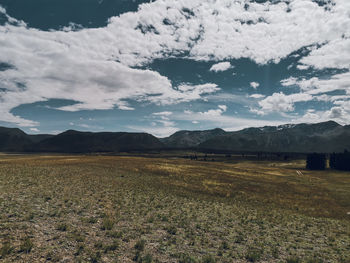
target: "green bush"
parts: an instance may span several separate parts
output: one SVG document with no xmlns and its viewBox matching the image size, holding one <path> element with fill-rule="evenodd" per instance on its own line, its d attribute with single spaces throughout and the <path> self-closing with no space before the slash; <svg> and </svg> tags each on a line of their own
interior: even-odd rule
<svg viewBox="0 0 350 263">
<path fill-rule="evenodd" d="M 135 249 L 139 251 L 143 251 L 145 247 L 145 240 L 141 239 L 142 240 L 137 241 L 134 247 Z"/>
<path fill-rule="evenodd" d="M 63 224 L 59 224 L 56 229 L 60 231 L 64 231 L 62 232 L 67 231 L 68 227 L 66 223 L 61 223 Z"/>
<path fill-rule="evenodd" d="M 192 257 L 187 254 L 181 254 L 179 259 L 179 263 L 196 263 L 196 260 Z"/>
<path fill-rule="evenodd" d="M 203 263 L 214 263 L 217 261 L 212 257 L 214 256 L 208 255 L 203 258 Z"/>
<path fill-rule="evenodd" d="M 29 253 L 30 253 L 31 249 L 32 251 L 33 245 L 33 244 L 30 238 L 28 237 L 26 237 L 22 242 L 20 246 L 20 252 Z"/>
<path fill-rule="evenodd" d="M 301 263 L 301 259 L 297 257 L 293 256 L 291 257 L 290 257 L 286 259 L 286 263 Z"/>
<path fill-rule="evenodd" d="M 4 257 L 12 252 L 13 248 L 11 246 L 10 242 L 7 242 L 3 243 L 3 244 L 0 250 L 0 258 L 4 258 Z"/>
<path fill-rule="evenodd" d="M 104 217 L 102 223 L 101 229 L 104 230 L 112 230 L 112 229 L 114 225 L 114 224 L 113 220 L 107 217 Z"/>
<path fill-rule="evenodd" d="M 258 262 L 256 261 L 260 260 L 262 253 L 260 250 L 256 249 L 248 249 L 248 250 L 245 257 L 249 262 Z"/>
</svg>

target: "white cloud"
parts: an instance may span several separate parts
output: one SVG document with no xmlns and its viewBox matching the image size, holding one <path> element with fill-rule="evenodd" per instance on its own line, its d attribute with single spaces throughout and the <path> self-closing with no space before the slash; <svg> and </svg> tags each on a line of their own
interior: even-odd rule
<svg viewBox="0 0 350 263">
<path fill-rule="evenodd" d="M 266 114 L 267 113 L 263 111 L 263 110 L 251 107 L 249 109 L 250 112 L 258 115 L 262 116 Z"/>
<path fill-rule="evenodd" d="M 172 133 L 178 130 L 177 126 L 176 128 L 176 123 L 170 119 L 173 114 L 173 112 L 168 111 L 164 111 L 162 112 L 158 112 L 152 113 L 150 117 L 152 118 L 151 127 L 145 126 L 145 130 L 143 131 L 149 132 L 157 136 L 162 137 L 170 135 L 169 133 Z M 141 126 L 137 128 L 139 126 L 132 126 L 140 130 Z"/>
<path fill-rule="evenodd" d="M 39 132 L 41 131 L 37 128 L 30 128 L 30 131 L 35 132 Z"/>
<path fill-rule="evenodd" d="M 215 117 L 220 116 L 225 112 L 226 112 L 227 108 L 227 106 L 225 105 L 218 105 L 218 109 L 211 109 L 205 112 L 199 112 L 199 114 L 209 116 Z"/>
<path fill-rule="evenodd" d="M 258 103 L 261 108 L 261 112 L 267 113 L 272 112 L 289 112 L 294 111 L 294 104 L 297 102 L 303 102 L 312 100 L 313 98 L 311 95 L 302 93 L 287 95 L 281 92 L 279 92 L 265 98 Z"/>
<path fill-rule="evenodd" d="M 194 0 L 190 1 L 170 0 L 159 0 L 141 5 L 137 12 L 129 12 L 117 17 L 112 17 L 106 27 L 100 28 L 75 30 L 67 28 L 63 31 L 54 31 L 46 32 L 28 27 L 23 23 L 7 16 L 10 23 L 0 26 L 0 61 L 11 64 L 15 68 L 0 72 L 1 86 L 7 90 L 0 93 L 0 120 L 26 126 L 34 126 L 38 123 L 12 115 L 11 110 L 19 105 L 57 98 L 76 101 L 76 104 L 59 108 L 68 111 L 118 108 L 125 110 L 133 110 L 124 100 L 145 101 L 164 105 L 201 99 L 204 94 L 217 92 L 219 88 L 213 83 L 195 86 L 185 84 L 174 88 L 169 79 L 155 72 L 129 67 L 145 64 L 156 58 L 164 58 L 181 54 L 188 54 L 188 58 L 196 60 L 215 61 L 243 58 L 248 58 L 260 64 L 271 62 L 276 62 L 303 47 L 313 45 L 311 53 L 300 61 L 300 66 L 322 69 L 328 67 L 349 68 L 350 48 L 349 50 L 350 4 L 349 0 L 335 0 L 325 8 L 312 1 L 302 0 L 274 3 L 268 2 L 264 3 L 248 2 L 243 0 L 231 1 L 222 0 L 214 1 Z M 337 89 L 345 89 L 349 87 L 349 72 L 332 76 L 329 80 L 312 79 L 299 81 L 298 85 L 308 94 L 318 94 Z M 273 95 L 277 98 L 265 98 L 261 106 L 263 110 L 279 109 L 289 111 L 293 109 L 294 100 L 289 97 Z M 280 99 L 282 106 L 273 105 L 275 99 Z M 0 8 L 0 13 L 5 13 L 4 8 Z M 193 13 L 188 13 L 185 8 Z"/>
<path fill-rule="evenodd" d="M 225 105 L 218 105 L 219 110 L 220 109 L 224 112 L 226 112 L 227 108 L 227 106 Z"/>
<path fill-rule="evenodd" d="M 123 110 L 131 111 L 136 109 L 127 105 L 129 104 L 125 103 L 125 105 L 123 101 L 119 101 L 121 102 L 118 102 L 118 109 Z"/>
<path fill-rule="evenodd" d="M 312 123 L 316 123 L 324 121 L 333 120 L 343 125 L 349 124 L 348 123 L 348 122 L 350 114 L 350 108 L 346 109 L 348 108 L 341 106 L 335 106 L 328 110 L 324 111 L 318 111 L 311 109 L 306 111 L 304 115 L 293 120 L 293 122 L 297 122 L 299 123 L 303 122 Z"/>
<path fill-rule="evenodd" d="M 348 33 L 348 38 L 339 38 L 331 41 L 325 45 L 317 49 L 312 50 L 312 51 L 308 56 L 301 58 L 300 62 L 305 65 L 298 65 L 298 69 L 300 67 L 304 68 L 313 67 L 317 69 L 334 68 L 342 69 L 350 67 L 350 32 L 346 32 Z"/>
<path fill-rule="evenodd" d="M 338 119 L 345 115 L 345 112 L 343 108 L 341 107 L 334 107 L 330 109 L 329 113 L 329 117 L 332 119 Z"/>
<path fill-rule="evenodd" d="M 152 115 L 159 116 L 168 116 L 172 115 L 172 112 L 166 111 L 162 111 L 164 112 L 157 112 L 152 114 Z"/>
<path fill-rule="evenodd" d="M 183 120 L 192 121 L 194 120 L 199 123 L 204 124 L 206 128 L 220 127 L 228 131 L 232 131 L 250 127 L 259 127 L 267 125 L 280 125 L 285 123 L 285 121 L 269 120 L 265 120 L 261 118 L 255 119 L 257 118 L 242 118 L 219 114 L 215 113 L 214 116 L 211 114 L 203 114 L 203 112 L 198 112 L 189 111 L 182 113 L 175 113 L 171 116 L 173 120 Z"/>
<path fill-rule="evenodd" d="M 301 70 L 305 70 L 309 68 L 309 66 L 305 65 L 297 65 L 297 69 Z"/>
<path fill-rule="evenodd" d="M 219 72 L 225 71 L 231 68 L 232 66 L 230 62 L 222 62 L 220 63 L 214 64 L 210 69 L 210 71 Z"/>
<path fill-rule="evenodd" d="M 282 81 L 282 85 L 287 86 L 296 85 L 300 87 L 301 91 L 310 94 L 314 95 L 319 94 L 330 92 L 338 90 L 342 90 L 349 93 L 350 87 L 350 72 L 343 73 L 337 74 L 327 79 L 321 79 L 317 77 L 313 77 L 309 79 L 304 78 L 299 80 L 295 78 L 290 78 Z"/>
<path fill-rule="evenodd" d="M 250 86 L 255 89 L 256 89 L 261 85 L 257 82 L 250 82 Z"/>
<path fill-rule="evenodd" d="M 256 99 L 264 98 L 265 96 L 266 95 L 258 94 L 253 94 L 248 97 L 250 97 Z"/>
<path fill-rule="evenodd" d="M 140 126 L 130 125 L 125 128 L 127 128 L 133 130 L 137 132 L 146 132 L 155 136 L 162 138 L 162 137 L 166 137 L 174 133 L 179 130 L 178 128 L 169 126 L 150 126 L 152 127 L 146 126 Z"/>
<path fill-rule="evenodd" d="M 293 77 L 290 77 L 290 78 L 282 80 L 281 82 L 282 86 L 289 86 L 296 85 L 297 83 L 297 78 Z"/>
</svg>

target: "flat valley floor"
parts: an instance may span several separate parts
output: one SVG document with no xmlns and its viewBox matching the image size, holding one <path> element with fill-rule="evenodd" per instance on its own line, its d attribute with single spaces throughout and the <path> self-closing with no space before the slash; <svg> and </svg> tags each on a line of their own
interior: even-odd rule
<svg viewBox="0 0 350 263">
<path fill-rule="evenodd" d="M 285 162 L 237 160 L 233 157 L 218 161 L 204 161 L 162 156 L 143 157 L 131 156 L 39 155 L 4 155 L 0 156 L 0 262 L 7 262 L 290 262 L 350 262 L 350 172 L 328 171 L 305 171 L 305 161 L 301 160 Z"/>
</svg>

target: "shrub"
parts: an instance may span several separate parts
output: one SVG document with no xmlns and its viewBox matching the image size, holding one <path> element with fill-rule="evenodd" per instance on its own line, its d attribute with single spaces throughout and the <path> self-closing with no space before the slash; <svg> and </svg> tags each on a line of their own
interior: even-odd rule
<svg viewBox="0 0 350 263">
<path fill-rule="evenodd" d="M 224 240 L 221 244 L 220 248 L 225 250 L 229 249 L 229 246 L 227 242 L 225 241 Z"/>
<path fill-rule="evenodd" d="M 23 241 L 20 246 L 20 252 L 29 253 L 30 253 L 31 249 L 32 251 L 33 245 L 33 244 L 29 237 L 26 237 Z"/>
<path fill-rule="evenodd" d="M 208 255 L 204 257 L 203 260 L 204 263 L 214 263 L 217 261 L 210 255 Z"/>
<path fill-rule="evenodd" d="M 168 233 L 172 235 L 176 235 L 177 231 L 177 228 L 175 226 L 171 225 L 172 226 L 167 227 L 167 229 L 166 229 Z"/>
<path fill-rule="evenodd" d="M 293 257 L 295 256 L 291 257 L 290 257 L 286 259 L 286 263 L 301 263 L 301 259 L 297 257 Z"/>
<path fill-rule="evenodd" d="M 142 240 L 137 241 L 134 247 L 135 249 L 139 251 L 143 251 L 145 247 L 145 240 L 141 239 Z"/>
<path fill-rule="evenodd" d="M 153 259 L 151 255 L 150 254 L 146 254 L 142 259 L 142 262 L 148 263 L 152 263 L 153 261 Z"/>
<path fill-rule="evenodd" d="M 179 263 L 194 263 L 197 261 L 194 258 L 187 254 L 181 254 L 179 259 Z"/>
<path fill-rule="evenodd" d="M 101 254 L 102 253 L 98 252 L 94 254 L 91 254 L 90 257 L 90 262 L 95 263 L 99 262 L 101 258 Z"/>
<path fill-rule="evenodd" d="M 56 229 L 60 231 L 64 231 L 62 232 L 67 231 L 68 227 L 66 223 L 62 223 L 58 225 L 57 225 Z"/>
<path fill-rule="evenodd" d="M 141 253 L 140 251 L 136 251 L 134 258 L 133 256 L 133 261 L 138 262 L 142 262 L 142 258 Z"/>
<path fill-rule="evenodd" d="M 7 255 L 11 253 L 13 249 L 10 244 L 9 242 L 5 242 L 5 244 L 4 242 L 0 250 L 0 258 L 4 258 Z"/>
<path fill-rule="evenodd" d="M 112 229 L 114 224 L 113 220 L 107 217 L 104 217 L 102 223 L 101 229 L 104 230 L 110 230 Z"/>
<path fill-rule="evenodd" d="M 104 252 L 107 253 L 109 251 L 114 251 L 119 247 L 119 243 L 117 241 L 113 241 L 113 243 L 109 245 L 105 246 Z"/>
<path fill-rule="evenodd" d="M 308 154 L 307 157 L 306 168 L 310 170 L 324 170 L 326 167 L 326 158 L 325 154 L 322 154 L 315 153 L 311 154 Z"/>
<path fill-rule="evenodd" d="M 248 260 L 246 261 L 253 262 L 258 262 L 256 261 L 260 260 L 262 252 L 260 250 L 254 249 L 248 249 L 247 253 L 245 257 Z"/>
</svg>

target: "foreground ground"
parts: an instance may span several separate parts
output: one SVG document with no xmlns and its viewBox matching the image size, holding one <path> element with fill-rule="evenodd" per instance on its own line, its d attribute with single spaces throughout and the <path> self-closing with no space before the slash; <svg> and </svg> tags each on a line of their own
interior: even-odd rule
<svg viewBox="0 0 350 263">
<path fill-rule="evenodd" d="M 317 172 L 305 171 L 303 161 L 277 162 L 235 161 L 234 158 L 218 162 L 191 161 L 179 158 L 152 158 L 125 156 L 88 156 L 0 155 L 0 262 L 7 262 L 248 262 L 350 262 L 350 173 L 329 171 Z"/>
</svg>

